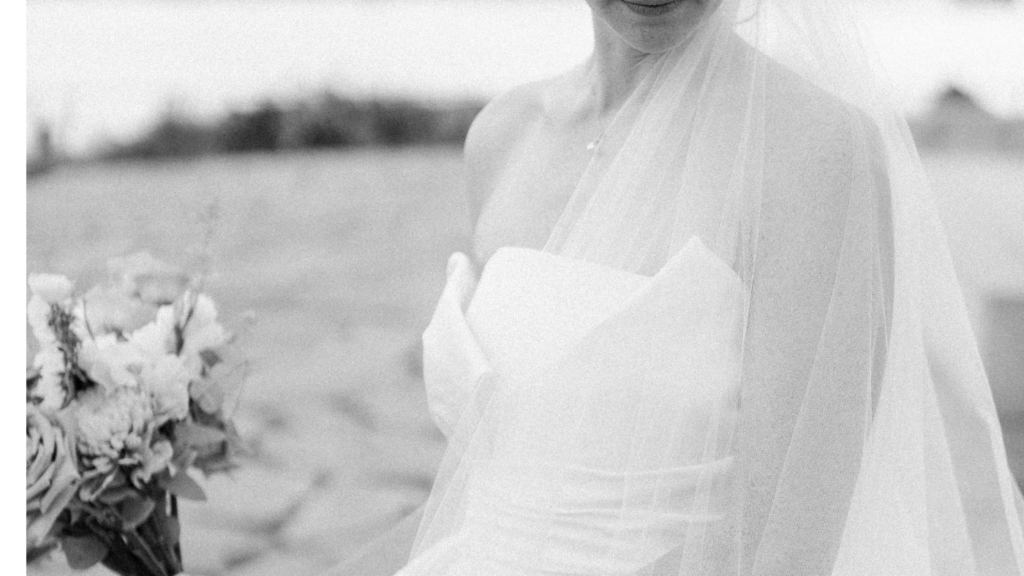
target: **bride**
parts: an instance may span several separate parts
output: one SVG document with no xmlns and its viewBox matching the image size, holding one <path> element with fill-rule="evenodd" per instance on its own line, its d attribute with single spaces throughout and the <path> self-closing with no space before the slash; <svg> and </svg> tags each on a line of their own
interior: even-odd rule
<svg viewBox="0 0 1024 576">
<path fill-rule="evenodd" d="M 424 374 L 432 415 L 450 443 L 424 509 L 336 573 L 413 576 L 670 575 L 1024 575 L 1024 505 L 1007 463 L 992 399 L 916 152 L 838 0 L 587 0 L 593 15 L 595 50 L 584 64 L 557 78 L 518 88 L 494 100 L 473 123 L 465 148 L 475 228 L 473 254 L 451 256 L 446 286 L 424 337 Z"/>
</svg>

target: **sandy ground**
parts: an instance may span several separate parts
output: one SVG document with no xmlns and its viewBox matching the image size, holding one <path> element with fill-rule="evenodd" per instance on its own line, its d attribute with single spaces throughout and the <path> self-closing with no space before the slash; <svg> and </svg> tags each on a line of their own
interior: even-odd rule
<svg viewBox="0 0 1024 576">
<path fill-rule="evenodd" d="M 183 505 L 183 548 L 186 571 L 207 576 L 316 574 L 345 558 L 424 500 L 444 445 L 429 417 L 422 388 L 418 342 L 444 281 L 444 264 L 451 251 L 466 249 L 468 233 L 461 191 L 462 170 L 456 150 L 416 149 L 400 153 L 371 152 L 229 157 L 167 163 L 107 165 L 67 168 L 31 181 L 28 190 L 28 269 L 77 275 L 84 289 L 100 275 L 107 257 L 143 250 L 185 266 L 209 230 L 213 272 L 207 284 L 227 324 L 237 323 L 251 310 L 257 321 L 243 330 L 241 341 L 253 359 L 252 372 L 235 418 L 251 452 L 233 477 L 214 477 L 204 482 L 210 501 Z M 1006 439 L 1016 465 L 1024 461 L 1024 426 L 1016 419 Z M 33 575 L 71 575 L 59 555 L 28 570 Z M 93 568 L 86 576 L 109 575 L 105 569 Z M 958 173 L 939 160 L 937 170 Z M 206 215 L 218 213 L 211 226 Z"/>
</svg>

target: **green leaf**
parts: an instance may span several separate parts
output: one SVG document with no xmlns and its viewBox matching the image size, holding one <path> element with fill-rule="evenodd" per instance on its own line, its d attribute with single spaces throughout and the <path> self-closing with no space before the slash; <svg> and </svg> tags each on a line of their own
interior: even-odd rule
<svg viewBox="0 0 1024 576">
<path fill-rule="evenodd" d="M 119 508 L 122 522 L 122 526 L 124 530 L 132 530 L 144 522 L 155 509 L 155 504 L 151 499 L 140 497 L 126 499 Z"/>
<path fill-rule="evenodd" d="M 101 561 L 108 554 L 108 547 L 96 538 L 92 536 L 73 537 L 69 536 L 60 539 L 61 545 L 67 560 L 68 564 L 72 569 L 81 570 L 87 569 Z"/>
<path fill-rule="evenodd" d="M 200 485 L 183 471 L 172 477 L 165 487 L 167 491 L 181 498 L 196 501 L 206 501 L 207 497 Z"/>
<path fill-rule="evenodd" d="M 197 451 L 193 448 L 186 446 L 176 446 L 174 451 L 175 455 L 172 460 L 173 468 L 171 469 L 185 470 L 191 467 L 197 456 Z"/>
<path fill-rule="evenodd" d="M 210 427 L 197 424 L 190 423 L 182 427 L 181 431 L 187 444 L 194 447 L 199 447 L 206 446 L 223 442 L 226 438 L 225 434 L 221 431 Z"/>
<path fill-rule="evenodd" d="M 128 499 L 138 496 L 138 491 L 132 487 L 126 486 L 118 486 L 120 487 L 106 489 L 98 498 L 99 501 L 110 505 L 116 505 Z"/>
</svg>

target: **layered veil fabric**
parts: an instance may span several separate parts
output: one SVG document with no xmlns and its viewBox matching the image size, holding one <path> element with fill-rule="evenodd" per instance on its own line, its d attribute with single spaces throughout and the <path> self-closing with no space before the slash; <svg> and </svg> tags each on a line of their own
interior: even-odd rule
<svg viewBox="0 0 1024 576">
<path fill-rule="evenodd" d="M 475 283 L 464 262 L 452 261 L 449 288 L 432 325 L 433 378 L 452 380 L 446 369 L 470 375 L 471 386 L 432 391 L 449 444 L 412 552 L 409 574 L 469 574 L 492 561 L 491 574 L 588 574 L 669 576 L 928 575 L 1024 575 L 1024 504 L 1009 468 L 993 401 L 927 184 L 910 135 L 840 0 L 723 0 L 682 47 L 647 58 L 644 78 L 613 121 L 542 252 L 526 258 L 555 278 L 568 263 L 581 290 L 559 289 L 567 307 L 589 297 L 605 312 L 545 361 L 511 376 L 493 369 L 464 316 Z"/>
</svg>

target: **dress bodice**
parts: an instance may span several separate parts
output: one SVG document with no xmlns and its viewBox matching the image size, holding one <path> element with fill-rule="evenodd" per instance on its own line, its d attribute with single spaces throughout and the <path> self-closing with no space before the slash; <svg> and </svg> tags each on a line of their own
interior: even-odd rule
<svg viewBox="0 0 1024 576">
<path fill-rule="evenodd" d="M 643 276 L 529 249 L 505 248 L 495 253 L 478 278 L 467 256 L 457 253 L 449 260 L 448 281 L 424 339 L 424 378 L 433 417 L 465 460 L 464 475 L 446 489 L 438 508 L 454 512 L 443 541 L 422 551 L 401 574 L 628 574 L 660 557 L 685 538 L 687 525 L 714 521 L 721 513 L 731 466 L 728 432 L 736 409 L 744 288 L 736 274 L 695 237 L 654 276 Z"/>
<path fill-rule="evenodd" d="M 564 355 L 570 347 L 626 303 L 631 295 L 650 283 L 650 278 L 580 261 L 568 262 L 562 257 L 525 248 L 501 248 L 491 257 L 484 269 L 466 313 L 466 320 L 491 368 L 500 373 L 523 379 Z"/>
</svg>

